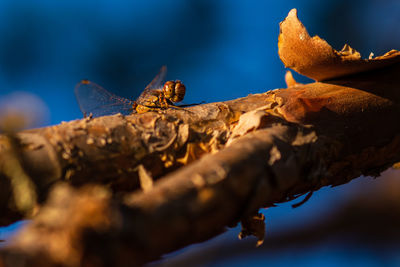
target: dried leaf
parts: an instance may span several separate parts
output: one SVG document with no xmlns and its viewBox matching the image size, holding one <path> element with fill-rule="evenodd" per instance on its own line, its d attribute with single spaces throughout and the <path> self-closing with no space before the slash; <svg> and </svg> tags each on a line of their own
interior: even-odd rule
<svg viewBox="0 0 400 267">
<path fill-rule="evenodd" d="M 318 81 L 334 79 L 339 77 L 366 71 L 383 67 L 400 61 L 400 52 L 396 50 L 391 50 L 382 56 L 366 59 L 362 59 L 360 53 L 355 50 L 346 44 L 341 51 L 337 51 L 330 46 L 326 41 L 317 36 L 311 37 L 302 23 L 298 19 L 296 9 L 292 9 L 289 13 L 285 20 L 280 23 L 280 32 L 278 44 L 279 52 L 280 57 L 285 66 L 294 70 L 301 74 Z"/>
</svg>

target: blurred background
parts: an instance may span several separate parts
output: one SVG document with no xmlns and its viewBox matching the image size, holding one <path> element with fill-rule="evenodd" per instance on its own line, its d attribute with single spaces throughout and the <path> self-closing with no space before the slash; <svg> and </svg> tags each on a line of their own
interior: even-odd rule
<svg viewBox="0 0 400 267">
<path fill-rule="evenodd" d="M 188 86 L 184 103 L 210 102 L 228 100 L 285 86 L 284 79 L 285 69 L 278 56 L 277 47 L 279 25 L 291 8 L 297 8 L 299 16 L 311 35 L 319 35 L 339 51 L 346 42 L 367 58 L 370 52 L 380 55 L 392 49 L 400 49 L 400 0 L 327 0 L 323 1 L 311 0 L 264 1 L 207 0 L 87 1 L 55 1 L 1 0 L 0 5 L 0 111 L 15 109 L 31 116 L 28 127 L 38 127 L 56 124 L 82 117 L 73 92 L 74 87 L 81 79 L 89 79 L 120 96 L 135 99 L 156 74 L 162 65 L 168 65 L 168 79 L 180 79 Z M 290 203 L 263 211 L 267 219 L 267 240 L 263 248 L 255 249 L 255 239 L 237 240 L 238 228 L 231 229 L 225 234 L 205 243 L 191 246 L 166 257 L 151 266 L 175 266 L 179 264 L 194 266 L 284 266 L 288 265 L 305 266 L 337 265 L 354 266 L 400 266 L 398 230 L 394 226 L 381 240 L 370 232 L 388 228 L 390 223 L 399 225 L 398 218 L 380 214 L 375 216 L 371 210 L 382 211 L 388 205 L 374 203 L 365 220 L 356 221 L 353 229 L 345 231 L 338 221 L 361 209 L 351 205 L 359 202 L 363 208 L 370 206 L 358 200 L 367 194 L 377 193 L 377 203 L 380 198 L 375 188 L 392 188 L 400 176 L 399 171 L 389 170 L 382 179 L 362 178 L 343 186 L 322 189 L 300 208 L 292 209 Z M 20 224 L 0 229 L 0 239 L 6 239 Z M 366 223 L 378 217 L 382 220 L 383 225 L 374 227 Z M 360 238 L 353 238 L 361 224 L 369 230 L 359 234 Z M 310 82 L 307 78 L 295 75 L 300 82 Z M 318 237 L 306 242 L 313 233 L 319 233 Z M 397 214 L 399 210 L 388 209 L 388 214 Z M 353 212 L 345 213 L 348 208 Z M 339 227 L 337 232 L 332 228 Z"/>
</svg>

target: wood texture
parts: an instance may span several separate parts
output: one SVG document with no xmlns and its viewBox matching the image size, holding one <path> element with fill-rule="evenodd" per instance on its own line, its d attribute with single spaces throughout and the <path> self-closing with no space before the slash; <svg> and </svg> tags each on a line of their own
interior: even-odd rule
<svg viewBox="0 0 400 267">
<path fill-rule="evenodd" d="M 275 203 L 289 200 L 309 191 L 314 191 L 323 186 L 343 184 L 361 175 L 375 175 L 400 160 L 399 91 L 395 82 L 387 82 L 399 72 L 399 64 L 392 67 L 332 83 L 314 83 L 276 90 L 231 101 L 198 106 L 183 110 L 165 110 L 162 114 L 154 112 L 124 117 L 115 116 L 78 120 L 52 127 L 27 131 L 16 135 L 24 145 L 21 149 L 26 169 L 38 168 L 37 173 L 56 173 L 48 181 L 63 180 L 74 186 L 93 183 L 97 184 L 74 189 L 65 184 L 56 187 L 45 205 L 34 220 L 3 252 L 9 262 L 22 257 L 32 266 L 40 266 L 43 262 L 77 267 L 85 262 L 117 262 L 117 266 L 140 264 L 158 258 L 163 254 L 189 244 L 205 240 L 224 231 L 226 227 L 255 214 L 259 208 L 271 206 Z M 152 188 L 142 191 L 139 183 L 137 166 L 142 164 L 156 181 Z M 43 167 L 30 157 L 31 147 L 37 147 L 48 159 Z M 38 195 L 44 200 L 47 192 L 38 190 Z M 43 146 L 35 145 L 35 140 L 47 141 Z M 35 182 L 40 177 L 28 172 Z M 57 246 L 61 242 L 65 245 Z"/>
</svg>

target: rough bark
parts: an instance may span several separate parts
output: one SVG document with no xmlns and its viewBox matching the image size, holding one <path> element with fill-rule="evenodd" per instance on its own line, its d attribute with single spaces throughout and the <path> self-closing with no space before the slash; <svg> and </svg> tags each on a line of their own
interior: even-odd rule
<svg viewBox="0 0 400 267">
<path fill-rule="evenodd" d="M 26 172 L 33 179 L 40 200 L 45 200 L 48 188 L 57 181 L 66 181 L 76 186 L 91 182 L 104 184 L 111 188 L 115 193 L 128 192 L 140 188 L 138 173 L 139 165 L 143 166 L 155 180 L 164 175 L 198 158 L 205 153 L 216 151 L 226 143 L 231 125 L 243 113 L 273 102 L 269 93 L 226 102 L 209 104 L 193 107 L 183 110 L 173 110 L 136 114 L 126 117 L 118 115 L 72 121 L 55 126 L 25 131 L 12 136 L 6 135 L 0 136 L 0 155 L 5 158 L 17 154 Z M 5 184 L 0 188 L 1 202 L 1 214 L 10 214 L 10 216 L 2 216 L 1 221 L 3 225 L 22 218 L 23 214 L 16 210 L 10 186 L 3 170 L 0 174 Z"/>
<path fill-rule="evenodd" d="M 256 213 L 259 208 L 270 206 L 324 186 L 342 184 L 361 175 L 375 175 L 400 160 L 399 91 L 393 80 L 399 70 L 400 64 L 370 73 L 366 73 L 344 80 L 337 80 L 333 83 L 316 83 L 281 89 L 228 102 L 210 104 L 189 108 L 190 112 L 181 110 L 166 110 L 164 114 L 150 113 L 125 117 L 115 116 L 75 121 L 52 127 L 20 133 L 15 136 L 27 140 L 48 140 L 39 150 L 51 149 L 43 155 L 53 154 L 55 160 L 46 162 L 46 169 L 54 162 L 60 169 L 58 178 L 76 185 L 93 182 L 107 186 L 110 190 L 96 186 L 75 190 L 62 186 L 55 190 L 45 206 L 31 224 L 3 252 L 8 263 L 22 257 L 32 266 L 48 263 L 76 266 L 84 264 L 115 262 L 117 266 L 140 264 L 157 258 L 163 254 L 189 244 L 207 239 L 224 231 L 226 227 Z M 135 167 L 142 163 L 157 178 L 168 172 L 175 170 L 155 183 L 152 189 L 140 191 Z M 30 147 L 38 147 L 31 144 L 23 146 L 22 153 L 31 153 Z M 26 157 L 24 164 L 29 164 L 30 157 Z M 137 189 L 132 193 L 120 193 Z M 187 166 L 174 170 L 183 164 Z M 29 139 L 30 134 L 37 139 Z M 200 159 L 188 164 L 202 155 Z"/>
<path fill-rule="evenodd" d="M 264 265 L 271 265 L 271 256 L 290 252 L 294 248 L 300 248 L 306 251 L 316 249 L 332 248 L 332 243 L 340 247 L 363 249 L 374 251 L 374 255 L 386 255 L 387 251 L 396 251 L 399 245 L 400 235 L 399 225 L 400 221 L 400 215 L 398 211 L 400 207 L 400 170 L 385 171 L 379 179 L 362 184 L 360 190 L 351 190 L 351 194 L 338 194 L 334 201 L 330 201 L 329 209 L 321 214 L 313 214 L 311 220 L 306 224 L 288 229 L 281 229 L 277 232 L 270 226 L 263 245 L 255 250 L 254 239 L 249 239 L 240 241 L 230 240 L 226 242 L 215 242 L 197 249 L 193 249 L 164 261 L 159 265 L 164 267 L 179 266 L 205 266 L 228 260 L 233 256 L 240 257 L 256 258 L 261 262 L 263 258 Z"/>
</svg>

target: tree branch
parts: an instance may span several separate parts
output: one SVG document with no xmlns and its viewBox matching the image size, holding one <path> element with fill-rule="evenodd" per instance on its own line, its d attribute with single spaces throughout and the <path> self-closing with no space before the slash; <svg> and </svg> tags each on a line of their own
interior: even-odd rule
<svg viewBox="0 0 400 267">
<path fill-rule="evenodd" d="M 171 109 L 127 116 L 119 115 L 73 121 L 55 126 L 13 134 L 14 145 L 10 146 L 10 136 L 0 136 L 0 157 L 15 156 L 36 186 L 36 194 L 41 202 L 46 199 L 51 185 L 60 180 L 70 183 L 55 186 L 47 201 L 32 222 L 3 249 L 0 264 L 12 266 L 23 261 L 24 266 L 76 266 L 139 265 L 158 258 L 163 254 L 193 243 L 203 241 L 224 231 L 227 227 L 243 220 L 251 233 L 258 209 L 289 200 L 324 186 L 342 184 L 362 175 L 376 175 L 400 160 L 400 95 L 398 75 L 400 64 L 397 57 L 390 57 L 391 66 L 323 82 L 300 85 L 288 76 L 290 87 L 231 101 L 201 105 L 184 109 Z M 1 220 L 4 224 L 24 215 L 14 203 L 17 196 L 11 194 L 11 183 L 5 183 L 0 195 L 4 195 L 0 204 L 2 214 L 14 214 Z M 0 178 L 14 180 L 3 164 L 0 169 Z M 262 243 L 261 233 L 254 232 L 259 238 Z"/>
<path fill-rule="evenodd" d="M 307 192 L 316 190 L 322 186 L 343 184 L 362 174 L 373 175 L 400 160 L 400 126 L 397 122 L 400 113 L 398 96 L 389 83 L 380 87 L 381 96 L 370 92 L 375 80 L 378 85 L 381 76 L 394 75 L 399 72 L 399 64 L 373 73 L 361 74 L 368 87 L 362 90 L 335 84 L 316 83 L 271 91 L 267 93 L 229 102 L 210 104 L 189 109 L 195 114 L 200 110 L 205 117 L 178 110 L 167 110 L 165 114 L 151 113 L 140 115 L 103 117 L 96 119 L 76 121 L 23 134 L 42 134 L 51 137 L 48 132 L 60 131 L 66 133 L 56 138 L 64 138 L 65 145 L 58 143 L 58 154 L 62 155 L 66 148 L 71 147 L 67 140 L 74 142 L 74 151 L 87 149 L 83 156 L 74 158 L 77 166 L 83 166 L 89 158 L 105 160 L 115 169 L 121 157 L 118 148 L 125 157 L 129 150 L 141 151 L 138 147 L 147 147 L 147 153 L 131 154 L 131 168 L 140 163 L 147 157 L 158 157 L 161 162 L 162 152 L 166 151 L 174 169 L 179 164 L 177 151 L 183 148 L 205 146 L 210 152 L 217 131 L 217 146 L 222 146 L 226 139 L 228 145 L 215 153 L 206 155 L 158 180 L 150 190 L 124 194 L 122 199 L 99 193 L 108 190 L 91 187 L 77 190 L 67 189 L 56 189 L 49 201 L 36 218 L 14 241 L 6 251 L 27 257 L 27 261 L 35 267 L 46 256 L 49 263 L 68 264 L 89 261 L 107 262 L 108 257 L 116 261 L 123 251 L 127 251 L 122 258 L 131 264 L 140 264 L 155 259 L 164 253 L 192 243 L 204 240 L 224 231 L 225 227 L 253 214 L 260 208 L 291 199 Z M 114 141 L 124 139 L 117 132 L 130 127 L 139 134 L 133 135 L 115 148 Z M 228 120 L 240 107 L 246 107 L 247 112 L 238 120 Z M 86 182 L 110 182 L 99 174 Z M 69 235 L 64 242 L 70 245 L 61 248 L 52 245 Z M 144 125 L 152 125 L 153 136 L 146 136 Z M 65 247 L 81 247 L 73 252 L 65 252 Z M 189 130 L 196 138 L 182 138 Z M 104 144 L 100 141 L 109 137 L 113 138 L 113 142 Z M 124 191 L 110 183 L 114 193 Z M 209 114 L 222 120 L 206 119 Z M 250 101 L 259 103 L 251 105 L 253 111 L 248 111 Z M 320 109 L 314 112 L 316 98 Z M 60 260 L 53 255 L 67 255 Z M 93 144 L 87 144 L 88 138 L 93 138 Z M 109 245 L 95 246 L 100 241 Z M 105 132 L 98 125 L 111 130 Z M 131 183 L 127 174 L 124 181 Z M 59 156 L 66 161 L 72 158 Z M 178 131 L 186 126 L 188 131 Z M 159 129 L 174 129 L 165 132 Z M 88 153 L 93 148 L 97 153 Z M 88 168 L 95 165 L 92 160 Z"/>
</svg>

